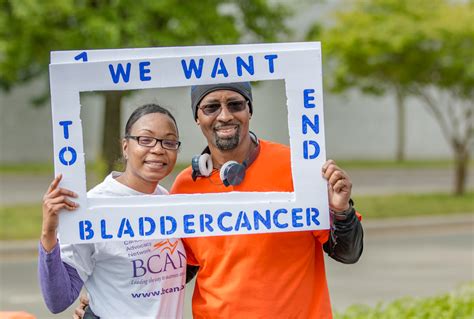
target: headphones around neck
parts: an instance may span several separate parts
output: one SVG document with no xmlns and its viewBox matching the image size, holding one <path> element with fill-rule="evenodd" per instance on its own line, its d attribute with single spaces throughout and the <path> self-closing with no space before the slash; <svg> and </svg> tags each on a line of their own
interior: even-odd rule
<svg viewBox="0 0 474 319">
<path fill-rule="evenodd" d="M 220 170 L 220 178 L 226 187 L 231 185 L 234 186 L 239 185 L 244 179 L 246 170 L 255 160 L 257 158 L 260 151 L 260 147 L 258 139 L 254 133 L 250 131 L 250 136 L 252 141 L 256 146 L 249 155 L 249 157 L 241 164 L 236 161 L 229 161 L 223 164 Z M 210 176 L 213 170 L 213 165 L 209 147 L 206 147 L 200 155 L 197 155 L 192 158 L 192 178 L 194 182 L 199 177 L 206 177 Z"/>
</svg>

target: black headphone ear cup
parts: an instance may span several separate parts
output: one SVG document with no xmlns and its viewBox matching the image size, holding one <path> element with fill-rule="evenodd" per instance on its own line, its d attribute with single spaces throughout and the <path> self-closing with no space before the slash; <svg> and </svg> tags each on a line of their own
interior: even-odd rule
<svg viewBox="0 0 474 319">
<path fill-rule="evenodd" d="M 221 166 L 220 173 L 220 177 L 225 186 L 229 186 L 230 185 L 235 186 L 240 184 L 243 180 L 245 176 L 245 170 L 246 170 L 245 166 L 235 161 L 229 161 L 225 163 Z"/>
<path fill-rule="evenodd" d="M 199 166 L 199 159 L 200 155 L 194 155 L 191 162 L 192 172 L 193 170 L 193 177 L 194 175 L 198 176 L 200 175 Z"/>
<path fill-rule="evenodd" d="M 192 164 L 191 162 L 193 173 L 196 173 L 197 176 L 208 176 L 211 174 L 213 167 L 212 160 L 209 154 L 205 153 L 201 155 L 197 155 L 192 158 Z"/>
</svg>

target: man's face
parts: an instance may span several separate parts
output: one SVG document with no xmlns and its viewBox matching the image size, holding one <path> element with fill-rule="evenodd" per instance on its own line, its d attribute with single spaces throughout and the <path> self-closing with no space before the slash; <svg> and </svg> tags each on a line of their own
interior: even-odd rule
<svg viewBox="0 0 474 319">
<path fill-rule="evenodd" d="M 244 96 L 234 91 L 228 90 L 218 90 L 208 94 L 203 98 L 198 106 L 197 117 L 197 122 L 206 138 L 209 145 L 212 145 L 223 151 L 235 149 L 237 147 L 244 136 L 248 135 L 249 127 L 249 121 L 251 117 L 248 104 Z"/>
</svg>

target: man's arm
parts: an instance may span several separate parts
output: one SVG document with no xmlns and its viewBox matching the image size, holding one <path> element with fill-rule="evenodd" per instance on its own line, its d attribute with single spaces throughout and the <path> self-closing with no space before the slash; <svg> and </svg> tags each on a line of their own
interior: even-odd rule
<svg viewBox="0 0 474 319">
<path fill-rule="evenodd" d="M 336 214 L 331 211 L 331 226 L 329 239 L 323 246 L 324 251 L 332 258 L 340 262 L 347 264 L 352 264 L 358 262 L 363 250 L 363 227 L 352 205 L 352 200 L 351 202 L 350 209 L 346 212 Z"/>
<path fill-rule="evenodd" d="M 198 266 L 187 264 L 186 271 L 186 283 L 189 283 L 196 275 L 199 269 L 199 266 Z"/>
<path fill-rule="evenodd" d="M 357 216 L 353 207 L 353 201 L 349 198 L 351 197 L 352 183 L 348 174 L 343 170 L 332 160 L 328 160 L 322 167 L 322 175 L 328 182 L 328 192 L 329 206 L 331 213 L 331 226 L 329 239 L 324 245 L 324 250 L 334 259 L 344 263 L 353 263 L 357 262 L 362 253 L 363 247 L 363 230 L 359 219 Z"/>
</svg>

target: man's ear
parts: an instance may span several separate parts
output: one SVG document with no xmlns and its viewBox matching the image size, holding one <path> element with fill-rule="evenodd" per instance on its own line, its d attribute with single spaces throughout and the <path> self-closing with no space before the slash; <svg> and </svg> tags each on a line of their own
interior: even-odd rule
<svg viewBox="0 0 474 319">
<path fill-rule="evenodd" d="M 200 122 L 198 118 L 196 120 L 197 125 L 200 126 Z"/>
</svg>

